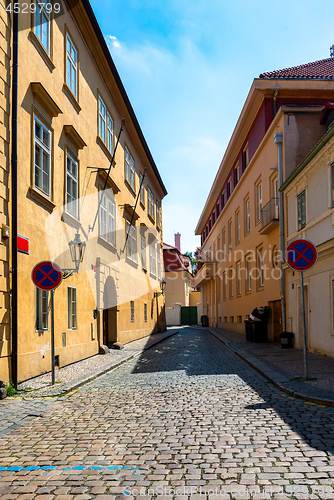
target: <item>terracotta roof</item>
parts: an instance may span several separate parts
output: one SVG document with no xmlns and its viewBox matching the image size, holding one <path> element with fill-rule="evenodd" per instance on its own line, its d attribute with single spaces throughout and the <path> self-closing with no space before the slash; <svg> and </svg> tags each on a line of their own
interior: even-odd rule
<svg viewBox="0 0 334 500">
<path fill-rule="evenodd" d="M 282 69 L 270 72 L 265 72 L 259 75 L 259 78 L 274 79 L 282 78 L 283 79 L 294 79 L 292 78 L 301 79 L 334 79 L 334 58 L 329 58 L 309 63 L 302 65 L 289 68 Z"/>
</svg>

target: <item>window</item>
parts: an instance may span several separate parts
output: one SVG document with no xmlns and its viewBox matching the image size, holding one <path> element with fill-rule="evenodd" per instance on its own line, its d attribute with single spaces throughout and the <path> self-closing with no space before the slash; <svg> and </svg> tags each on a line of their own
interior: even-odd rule
<svg viewBox="0 0 334 500">
<path fill-rule="evenodd" d="M 45 194 L 50 198 L 51 192 L 51 133 L 49 129 L 43 125 L 41 121 L 36 117 L 34 117 L 34 186 Z"/>
<path fill-rule="evenodd" d="M 68 287 L 67 290 L 68 313 L 68 329 L 71 330 L 75 330 L 77 327 L 77 305 L 76 288 L 70 287 Z"/>
<path fill-rule="evenodd" d="M 144 303 L 144 322 L 147 322 L 147 303 Z"/>
<path fill-rule="evenodd" d="M 334 334 L 334 280 L 332 277 L 331 281 L 331 285 L 332 303 L 332 334 Z"/>
<path fill-rule="evenodd" d="M 237 295 L 240 296 L 241 294 L 242 289 L 241 280 L 241 264 L 239 261 L 237 264 Z"/>
<path fill-rule="evenodd" d="M 155 243 L 153 242 L 149 245 L 150 261 L 150 273 L 155 276 L 156 274 L 156 254 Z"/>
<path fill-rule="evenodd" d="M 137 246 L 136 231 L 136 227 L 132 225 L 126 220 L 126 227 L 127 241 L 126 248 L 127 254 L 127 258 L 135 262 L 137 262 Z"/>
<path fill-rule="evenodd" d="M 251 290 L 251 258 L 252 257 L 248 256 L 246 258 L 246 292 L 250 292 Z"/>
<path fill-rule="evenodd" d="M 231 176 L 230 176 L 227 183 L 227 200 L 230 196 L 232 191 L 232 187 Z"/>
<path fill-rule="evenodd" d="M 159 228 L 160 226 L 160 205 L 158 201 L 156 203 L 156 224 Z"/>
<path fill-rule="evenodd" d="M 113 121 L 110 114 L 107 109 L 103 99 L 99 95 L 99 136 L 103 142 L 107 147 L 110 153 L 113 153 Z"/>
<path fill-rule="evenodd" d="M 150 188 L 148 188 L 148 213 L 153 220 L 154 220 L 154 201 L 153 194 Z"/>
<path fill-rule="evenodd" d="M 78 218 L 78 164 L 67 152 L 66 157 L 66 212 Z"/>
<path fill-rule="evenodd" d="M 100 219 L 100 237 L 109 243 L 115 246 L 116 245 L 115 216 L 115 202 L 112 194 L 108 194 L 108 197 L 105 192 L 101 190 Z"/>
<path fill-rule="evenodd" d="M 226 271 L 224 271 L 223 276 L 223 299 L 224 301 L 227 300 L 227 275 Z"/>
<path fill-rule="evenodd" d="M 229 267 L 229 297 L 232 298 L 233 298 L 234 293 L 233 282 L 233 278 L 234 278 L 233 274 L 234 270 L 232 266 L 230 269 Z"/>
<path fill-rule="evenodd" d="M 218 302 L 221 302 L 221 292 L 222 280 L 220 275 L 218 275 L 217 282 L 217 298 Z"/>
<path fill-rule="evenodd" d="M 259 222 L 262 218 L 262 183 L 258 183 L 256 187 L 256 195 L 257 193 L 256 200 L 256 205 L 257 203 L 256 210 L 257 222 Z"/>
<path fill-rule="evenodd" d="M 134 301 L 130 301 L 131 317 L 131 322 L 133 323 L 135 321 L 134 310 Z"/>
<path fill-rule="evenodd" d="M 245 234 L 248 234 L 250 231 L 250 202 L 249 197 L 245 199 Z"/>
<path fill-rule="evenodd" d="M 239 181 L 240 177 L 239 168 L 239 161 L 234 168 L 234 185 L 236 185 Z"/>
<path fill-rule="evenodd" d="M 225 227 L 222 231 L 222 247 L 223 255 L 223 259 L 225 259 L 226 255 L 226 232 Z"/>
<path fill-rule="evenodd" d="M 140 174 L 140 184 L 141 188 L 140 195 L 140 201 L 142 205 L 145 205 L 145 193 L 143 180 L 143 176 L 144 175 Z"/>
<path fill-rule="evenodd" d="M 239 208 L 236 212 L 236 220 L 235 218 L 236 224 L 236 244 L 240 242 L 240 212 Z"/>
<path fill-rule="evenodd" d="M 222 208 L 224 207 L 225 203 L 225 190 L 223 190 L 221 198 L 222 200 Z"/>
<path fill-rule="evenodd" d="M 36 331 L 48 330 L 49 324 L 49 291 L 42 290 L 36 287 L 36 316 L 35 314 L 36 320 L 35 325 Z"/>
<path fill-rule="evenodd" d="M 146 244 L 145 235 L 141 235 L 141 253 L 142 263 L 142 267 L 146 269 Z"/>
<path fill-rule="evenodd" d="M 77 50 L 72 41 L 68 33 L 66 39 L 66 83 L 73 95 L 77 98 Z"/>
<path fill-rule="evenodd" d="M 277 219 L 279 218 L 279 202 L 278 185 L 278 181 L 277 177 L 275 177 L 272 182 L 272 189 L 274 201 L 274 218 Z"/>
<path fill-rule="evenodd" d="M 228 243 L 229 253 L 232 249 L 232 218 L 228 223 Z"/>
<path fill-rule="evenodd" d="M 158 276 L 159 281 L 161 278 L 161 255 L 160 246 L 158 243 L 157 248 L 157 260 Z"/>
<path fill-rule="evenodd" d="M 217 257 L 216 259 L 219 263 L 221 260 L 221 239 L 220 235 L 218 235 L 217 240 Z"/>
<path fill-rule="evenodd" d="M 297 205 L 298 225 L 298 230 L 300 230 L 305 227 L 306 223 L 306 208 L 305 195 L 305 191 L 304 189 L 297 197 Z"/>
<path fill-rule="evenodd" d="M 50 15 L 45 8 L 45 3 L 42 3 L 37 0 L 35 0 L 36 11 L 35 12 L 35 23 L 34 30 L 35 34 L 48 54 L 50 55 Z"/>
<path fill-rule="evenodd" d="M 258 271 L 257 269 L 258 283 L 258 288 L 262 288 L 264 285 L 264 274 L 263 255 L 263 248 L 259 248 L 257 252 L 257 265 Z"/>
<path fill-rule="evenodd" d="M 125 148 L 125 178 L 133 190 L 135 190 L 135 175 L 134 160 L 126 146 Z"/>
<path fill-rule="evenodd" d="M 331 166 L 331 206 L 334 207 L 334 162 Z"/>
<path fill-rule="evenodd" d="M 247 143 L 243 150 L 242 156 L 243 162 L 243 171 L 246 168 L 249 162 L 249 147 L 248 143 Z"/>
</svg>

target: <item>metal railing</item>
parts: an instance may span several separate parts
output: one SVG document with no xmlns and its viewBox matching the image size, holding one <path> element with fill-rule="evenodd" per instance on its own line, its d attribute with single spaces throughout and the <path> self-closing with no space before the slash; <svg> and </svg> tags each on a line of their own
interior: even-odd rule
<svg viewBox="0 0 334 500">
<path fill-rule="evenodd" d="M 262 222 L 261 229 L 263 228 L 272 221 L 275 220 L 279 220 L 279 198 L 271 198 L 271 199 L 261 210 L 261 216 Z"/>
</svg>

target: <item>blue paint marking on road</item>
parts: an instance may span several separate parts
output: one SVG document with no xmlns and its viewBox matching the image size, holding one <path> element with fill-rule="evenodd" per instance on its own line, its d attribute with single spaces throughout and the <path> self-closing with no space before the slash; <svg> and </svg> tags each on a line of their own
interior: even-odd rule
<svg viewBox="0 0 334 500">
<path fill-rule="evenodd" d="M 115 465 L 113 466 L 88 466 L 90 467 L 82 466 L 72 466 L 60 467 L 60 470 L 100 470 L 104 469 L 111 470 L 109 469 L 118 470 L 123 470 L 127 469 L 134 470 L 141 470 L 141 467 L 127 466 L 123 466 Z M 27 472 L 41 470 L 46 471 L 58 469 L 58 466 L 29 466 L 25 467 L 19 466 L 11 466 L 7 467 L 0 467 L 0 471 L 10 471 L 14 472 L 25 471 Z M 134 475 L 141 475 L 138 473 L 134 473 Z"/>
</svg>

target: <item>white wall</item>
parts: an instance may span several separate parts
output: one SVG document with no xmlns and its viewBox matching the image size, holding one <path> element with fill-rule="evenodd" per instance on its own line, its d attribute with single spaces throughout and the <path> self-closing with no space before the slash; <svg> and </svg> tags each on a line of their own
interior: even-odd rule
<svg viewBox="0 0 334 500">
<path fill-rule="evenodd" d="M 167 307 L 165 308 L 166 316 L 166 322 L 167 326 L 180 326 L 181 324 L 181 304 L 177 303 L 175 303 L 173 307 Z"/>
</svg>

